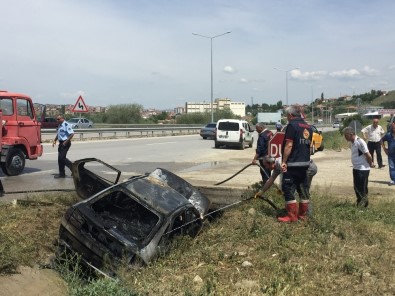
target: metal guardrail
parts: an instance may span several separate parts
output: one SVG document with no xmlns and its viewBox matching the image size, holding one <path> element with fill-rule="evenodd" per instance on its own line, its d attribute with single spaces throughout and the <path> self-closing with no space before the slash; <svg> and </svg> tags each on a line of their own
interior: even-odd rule
<svg viewBox="0 0 395 296">
<path fill-rule="evenodd" d="M 72 140 L 78 140 L 82 141 L 85 139 L 125 138 L 140 137 L 174 136 L 178 135 L 199 134 L 201 127 L 191 126 L 162 126 L 160 127 L 144 127 L 134 128 L 136 127 L 128 128 L 100 128 L 78 129 L 74 129 L 75 135 Z M 54 140 L 56 133 L 56 129 L 42 129 L 41 132 L 43 141 Z"/>
</svg>

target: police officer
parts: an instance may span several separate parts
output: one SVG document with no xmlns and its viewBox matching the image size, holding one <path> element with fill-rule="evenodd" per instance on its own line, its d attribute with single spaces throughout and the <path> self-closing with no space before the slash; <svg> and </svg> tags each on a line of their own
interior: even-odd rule
<svg viewBox="0 0 395 296">
<path fill-rule="evenodd" d="M 72 162 L 66 158 L 67 153 L 71 145 L 71 140 L 74 136 L 74 132 L 70 124 L 65 120 L 63 115 L 58 115 L 57 120 L 59 123 L 57 134 L 53 142 L 53 148 L 56 144 L 57 140 L 59 141 L 58 150 L 58 158 L 59 174 L 54 175 L 54 178 L 65 178 L 65 165 L 71 170 Z"/>
<path fill-rule="evenodd" d="M 298 105 L 292 105 L 284 109 L 288 120 L 288 124 L 285 130 L 285 134 L 282 149 L 282 159 L 281 168 L 283 172 L 282 189 L 284 195 L 287 214 L 285 217 L 279 217 L 278 222 L 295 222 L 299 219 L 305 219 L 308 211 L 310 195 L 308 185 L 307 171 L 310 165 L 310 146 L 312 138 L 312 129 L 310 125 L 306 123 L 302 117 L 302 108 Z M 295 190 L 298 194 L 300 199 L 299 206 L 295 198 Z"/>
</svg>

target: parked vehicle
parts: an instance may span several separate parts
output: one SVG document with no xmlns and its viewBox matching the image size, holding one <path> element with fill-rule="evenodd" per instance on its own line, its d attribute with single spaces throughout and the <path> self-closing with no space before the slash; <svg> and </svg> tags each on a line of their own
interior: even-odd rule
<svg viewBox="0 0 395 296">
<path fill-rule="evenodd" d="M 68 120 L 66 120 L 66 121 L 71 124 L 73 129 L 84 128 L 93 128 L 93 123 L 91 120 L 84 118 L 72 118 Z"/>
<path fill-rule="evenodd" d="M 169 248 L 171 240 L 178 235 L 185 235 L 196 236 L 202 228 L 204 218 L 210 208 L 211 202 L 196 188 L 178 176 L 164 169 L 158 168 L 149 174 L 134 176 L 118 184 L 121 172 L 98 159 L 89 158 L 75 161 L 72 168 L 74 183 L 78 195 L 85 200 L 74 205 L 67 210 L 61 222 L 59 233 L 60 255 L 78 253 L 86 265 L 101 269 L 106 267 L 110 272 L 120 261 L 132 264 L 148 263 Z"/>
<path fill-rule="evenodd" d="M 59 125 L 59 123 L 55 118 L 51 117 L 44 117 L 42 122 L 41 120 L 41 128 L 46 129 L 57 129 Z"/>
<path fill-rule="evenodd" d="M 56 118 L 49 116 L 46 111 L 46 105 L 37 103 L 34 103 L 33 105 L 35 110 L 38 121 L 41 123 L 41 128 L 44 129 L 57 129 L 59 124 L 59 123 L 56 119 Z"/>
<path fill-rule="evenodd" d="M 322 151 L 324 150 L 324 146 L 322 132 L 317 129 L 314 125 L 311 125 L 313 132 L 312 141 L 310 149 L 310 154 L 313 155 L 314 155 L 316 151 Z"/>
<path fill-rule="evenodd" d="M 41 128 L 40 123 L 37 119 L 33 103 L 30 97 L 26 95 L 18 93 L 13 93 L 5 91 L 0 91 L 0 127 L 2 132 L 0 136 L 1 148 L 1 160 L 0 165 L 3 172 L 9 176 L 13 176 L 21 174 L 24 169 L 26 159 L 33 160 L 41 156 L 43 152 L 43 147 L 41 144 Z"/>
<path fill-rule="evenodd" d="M 340 128 L 340 122 L 334 122 L 332 126 L 334 127 L 332 128 Z"/>
<path fill-rule="evenodd" d="M 216 129 L 215 148 L 219 148 L 220 146 L 235 147 L 241 149 L 245 149 L 245 146 L 252 147 L 253 141 L 253 131 L 248 122 L 243 120 L 229 119 L 222 119 L 217 122 Z"/>
<path fill-rule="evenodd" d="M 216 123 L 214 122 L 210 123 L 208 123 L 205 127 L 201 128 L 200 132 L 200 136 L 204 139 L 210 138 L 214 138 L 215 137 L 216 127 Z"/>
</svg>

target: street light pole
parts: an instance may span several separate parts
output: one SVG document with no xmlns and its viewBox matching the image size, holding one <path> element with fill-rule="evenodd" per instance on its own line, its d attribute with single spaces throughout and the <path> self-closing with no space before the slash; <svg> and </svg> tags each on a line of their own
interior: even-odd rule
<svg viewBox="0 0 395 296">
<path fill-rule="evenodd" d="M 299 69 L 298 67 L 296 68 L 291 69 L 287 70 L 282 69 L 278 68 L 274 67 L 276 68 L 273 68 L 273 69 L 285 72 L 285 77 L 286 93 L 286 103 L 287 107 L 289 103 L 288 100 L 288 72 L 294 70 Z"/>
<path fill-rule="evenodd" d="M 210 39 L 211 57 L 211 122 L 214 122 L 213 105 L 213 39 L 224 35 L 227 34 L 231 33 L 231 31 L 230 31 L 214 36 L 207 36 L 195 33 L 191 33 L 194 35 Z"/>
</svg>

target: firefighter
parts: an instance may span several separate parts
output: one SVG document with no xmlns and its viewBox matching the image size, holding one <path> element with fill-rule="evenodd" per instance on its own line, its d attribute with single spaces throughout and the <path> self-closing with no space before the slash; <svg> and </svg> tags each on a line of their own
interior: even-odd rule
<svg viewBox="0 0 395 296">
<path fill-rule="evenodd" d="M 279 222 L 295 222 L 299 219 L 305 219 L 308 211 L 310 199 L 308 184 L 307 171 L 310 165 L 310 148 L 312 137 L 312 129 L 310 125 L 306 123 L 302 117 L 302 108 L 298 105 L 291 105 L 284 110 L 288 120 L 288 124 L 285 130 L 284 140 L 282 146 L 282 157 L 281 168 L 283 173 L 282 188 L 285 200 L 285 207 L 287 212 L 286 216 L 277 218 Z M 295 198 L 295 191 L 297 191 L 300 199 L 299 206 Z"/>
</svg>

